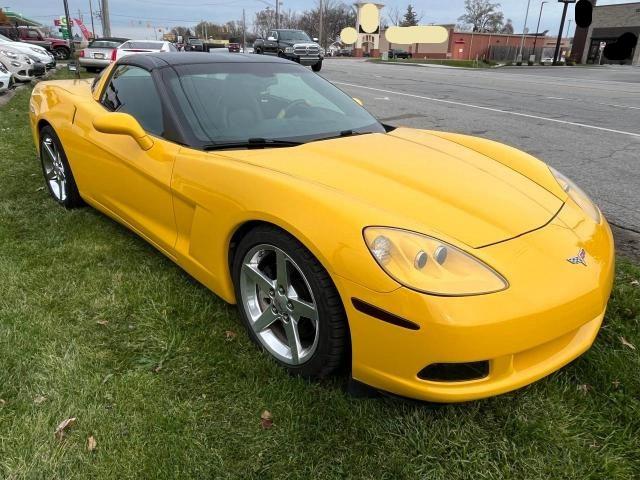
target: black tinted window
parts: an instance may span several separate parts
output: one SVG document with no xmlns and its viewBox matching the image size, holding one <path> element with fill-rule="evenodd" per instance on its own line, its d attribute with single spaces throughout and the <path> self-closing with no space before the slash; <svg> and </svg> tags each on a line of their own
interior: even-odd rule
<svg viewBox="0 0 640 480">
<path fill-rule="evenodd" d="M 163 130 L 161 102 L 152 78 L 150 72 L 137 67 L 124 65 L 117 67 L 108 84 L 103 95 L 102 103 L 108 110 L 127 113 L 133 116 L 147 132 L 162 136 Z"/>
</svg>

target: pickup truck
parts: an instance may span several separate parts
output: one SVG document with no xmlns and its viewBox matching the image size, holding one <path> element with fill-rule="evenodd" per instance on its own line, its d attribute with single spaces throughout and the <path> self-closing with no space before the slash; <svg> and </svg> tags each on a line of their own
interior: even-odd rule
<svg viewBox="0 0 640 480">
<path fill-rule="evenodd" d="M 0 34 L 1 34 L 15 41 L 20 41 L 40 46 L 50 51 L 57 60 L 67 60 L 70 56 L 70 47 L 68 41 L 54 37 L 48 37 L 39 29 L 35 27 L 31 27 L 21 26 L 17 27 L 9 26 L 0 26 Z"/>
<path fill-rule="evenodd" d="M 306 66 L 310 66 L 314 72 L 321 71 L 322 63 L 324 56 L 324 51 L 317 42 L 317 39 L 311 39 L 306 32 L 301 30 L 285 29 L 274 29 L 269 34 L 266 40 L 259 38 L 255 40 L 253 48 L 255 54 L 273 55 L 291 60 Z"/>
</svg>

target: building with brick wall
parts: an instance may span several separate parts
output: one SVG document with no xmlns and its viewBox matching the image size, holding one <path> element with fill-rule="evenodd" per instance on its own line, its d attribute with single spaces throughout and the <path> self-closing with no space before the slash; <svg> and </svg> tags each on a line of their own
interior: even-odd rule
<svg viewBox="0 0 640 480">
<path fill-rule="evenodd" d="M 583 63 L 607 63 L 640 65 L 640 48 L 637 43 L 640 36 L 640 2 L 597 6 L 595 0 L 590 1 L 594 5 L 592 22 L 589 28 L 576 28 L 574 46 L 571 56 L 574 60 Z M 633 46 L 625 51 L 629 53 L 623 58 L 609 58 L 607 54 L 611 52 L 612 48 L 608 46 L 616 43 L 624 33 L 627 41 L 631 41 Z"/>
<path fill-rule="evenodd" d="M 411 53 L 413 58 L 438 59 L 471 60 L 495 59 L 499 61 L 515 61 L 522 39 L 522 34 L 506 34 L 463 32 L 456 32 L 453 25 L 440 25 L 448 29 L 449 34 L 447 42 L 440 44 L 426 44 L 420 43 L 408 45 L 390 44 L 386 39 L 382 30 L 379 41 L 379 52 L 385 52 L 392 48 L 405 50 Z M 545 36 L 530 34 L 524 36 L 523 58 L 527 58 L 535 42 L 539 54 L 543 46 Z"/>
</svg>

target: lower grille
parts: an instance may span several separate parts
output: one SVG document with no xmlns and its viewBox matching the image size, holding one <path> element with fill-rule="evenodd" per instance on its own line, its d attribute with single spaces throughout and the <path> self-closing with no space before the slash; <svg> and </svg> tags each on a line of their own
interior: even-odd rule
<svg viewBox="0 0 640 480">
<path fill-rule="evenodd" d="M 418 373 L 418 377 L 423 380 L 446 382 L 477 380 L 488 376 L 489 372 L 489 361 L 480 361 L 478 362 L 454 363 L 435 363 L 427 366 Z"/>
</svg>

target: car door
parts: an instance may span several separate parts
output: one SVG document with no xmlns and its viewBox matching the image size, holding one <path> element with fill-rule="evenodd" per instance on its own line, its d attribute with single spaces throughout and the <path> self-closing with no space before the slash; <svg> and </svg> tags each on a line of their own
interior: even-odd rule
<svg viewBox="0 0 640 480">
<path fill-rule="evenodd" d="M 278 31 L 271 31 L 268 36 L 267 40 L 265 40 L 264 47 L 264 53 L 271 55 L 277 55 L 278 49 Z M 270 38 L 276 39 L 271 41 Z"/>
<path fill-rule="evenodd" d="M 100 103 L 88 114 L 103 114 L 110 111 L 128 113 L 137 120 L 153 141 L 153 146 L 148 150 L 143 150 L 133 138 L 125 135 L 117 135 L 97 132 L 92 126 L 87 126 L 83 136 L 91 145 L 82 153 L 85 158 L 79 164 L 81 180 L 92 199 L 118 217 L 149 240 L 168 252 L 172 250 L 176 240 L 176 230 L 170 186 L 172 169 L 179 146 L 162 138 L 164 130 L 162 104 L 156 85 L 150 72 L 139 67 L 119 64 L 114 70 L 100 98 Z"/>
</svg>

